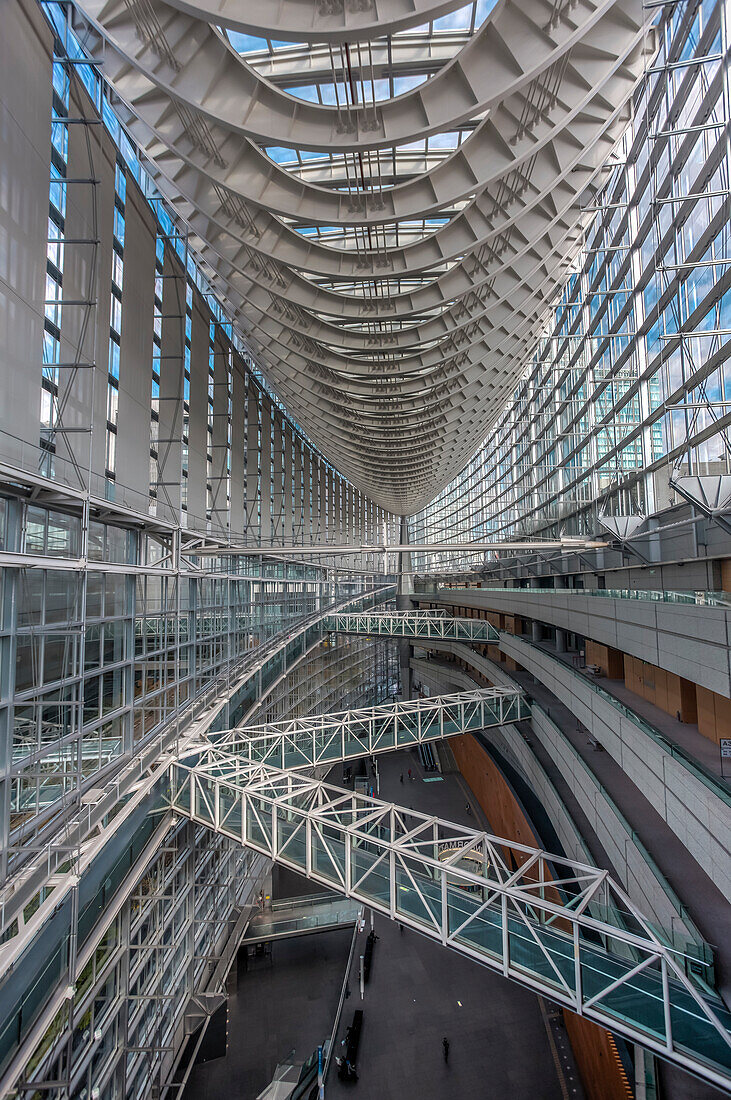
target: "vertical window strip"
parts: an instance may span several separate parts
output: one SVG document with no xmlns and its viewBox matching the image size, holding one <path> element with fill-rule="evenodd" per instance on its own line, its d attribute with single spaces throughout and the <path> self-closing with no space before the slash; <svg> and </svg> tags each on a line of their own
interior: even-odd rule
<svg viewBox="0 0 731 1100">
<path fill-rule="evenodd" d="M 191 353 L 193 289 L 190 281 L 186 278 L 185 328 L 184 345 L 183 411 L 181 501 L 181 513 L 186 516 L 188 509 L 189 448 L 190 414 Z"/>
<path fill-rule="evenodd" d="M 215 385 L 215 338 L 216 330 L 215 321 L 210 321 L 209 326 L 207 396 L 206 462 L 206 520 L 211 523 L 213 507 L 213 460 L 214 438 L 214 407 Z"/>
<path fill-rule="evenodd" d="M 126 197 L 126 177 L 124 164 L 119 159 L 115 166 L 115 195 L 114 199 L 110 302 L 109 347 L 107 385 L 107 409 L 105 463 L 105 491 L 107 499 L 114 499 L 117 469 L 117 445 L 122 319 L 122 304 L 124 273 L 125 215 Z"/>
<path fill-rule="evenodd" d="M 155 280 L 153 310 L 153 339 L 151 373 L 150 440 L 150 480 L 149 491 L 150 495 L 149 510 L 152 515 L 156 514 L 160 480 L 159 451 L 160 392 L 162 351 L 162 309 L 164 278 L 165 246 L 164 239 L 159 232 L 156 237 L 155 260 Z"/>
<path fill-rule="evenodd" d="M 45 476 L 55 476 L 55 431 L 58 421 L 58 408 L 61 361 L 61 339 L 65 227 L 67 192 L 68 144 L 68 120 L 70 99 L 70 82 L 66 65 L 58 55 L 54 54 L 52 73 L 52 106 L 49 202 L 44 320 L 40 414 L 40 447 L 42 451 L 41 468 Z"/>
</svg>

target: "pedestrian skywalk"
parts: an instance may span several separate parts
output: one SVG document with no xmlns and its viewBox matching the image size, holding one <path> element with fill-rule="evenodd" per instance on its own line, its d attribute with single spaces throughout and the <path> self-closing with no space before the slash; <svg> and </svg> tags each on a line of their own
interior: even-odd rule
<svg viewBox="0 0 731 1100">
<path fill-rule="evenodd" d="M 646 1047 L 722 1087 L 731 1087 L 731 1013 L 694 973 L 672 939 L 650 923 L 606 871 L 319 781 L 306 771 L 315 765 L 384 751 L 515 719 L 525 705 L 517 694 L 493 689 L 232 731 L 171 764 L 169 798 L 173 810 L 407 925 Z"/>
<path fill-rule="evenodd" d="M 395 702 L 343 712 L 299 718 L 230 730 L 213 735 L 204 750 L 212 767 L 220 753 L 226 765 L 233 755 L 241 764 L 264 763 L 287 769 L 311 767 L 417 745 L 425 742 L 518 721 L 530 717 L 530 707 L 520 689 L 488 688 L 442 696 Z"/>
<path fill-rule="evenodd" d="M 334 632 L 362 634 L 370 636 L 387 636 L 414 639 L 448 639 L 496 644 L 499 640 L 498 630 L 485 620 L 453 617 L 441 612 L 392 612 L 373 613 L 333 613 L 325 617 L 324 626 L 326 630 Z"/>
</svg>

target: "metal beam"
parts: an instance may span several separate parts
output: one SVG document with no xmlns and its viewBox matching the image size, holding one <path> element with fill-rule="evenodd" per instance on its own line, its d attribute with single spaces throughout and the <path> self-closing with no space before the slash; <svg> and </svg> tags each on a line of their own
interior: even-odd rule
<svg viewBox="0 0 731 1100">
<path fill-rule="evenodd" d="M 451 553 L 484 553 L 502 551 L 530 552 L 535 553 L 560 550 L 569 551 L 604 548 L 612 545 L 604 540 L 565 537 L 557 540 L 535 540 L 500 542 L 465 542 L 461 541 L 378 544 L 311 544 L 306 546 L 214 547 L 197 547 L 191 553 L 201 557 L 237 555 L 272 556 L 288 555 L 294 558 L 314 555 L 367 554 L 397 554 L 407 552 Z"/>
</svg>

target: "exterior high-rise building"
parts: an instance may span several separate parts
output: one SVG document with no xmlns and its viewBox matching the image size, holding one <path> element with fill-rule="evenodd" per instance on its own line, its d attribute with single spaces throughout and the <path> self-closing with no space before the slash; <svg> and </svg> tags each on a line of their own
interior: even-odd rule
<svg viewBox="0 0 731 1100">
<path fill-rule="evenodd" d="M 251 1043 L 219 1042 L 227 1006 L 258 1004 L 252 974 L 235 984 L 253 943 L 326 927 L 319 944 L 356 923 L 347 963 L 301 945 L 302 958 L 320 960 L 329 1038 L 295 1076 L 272 1083 L 272 1098 L 321 1096 L 358 1070 L 361 1095 L 693 1100 L 731 1094 L 731 501 L 731 12 L 721 0 L 3 0 L 0 28 L 0 1095 L 29 1100 L 197 1100 L 225 1086 L 233 1097 L 261 1093 L 290 1051 L 276 1027 L 252 1023 Z M 275 1014 L 305 986 L 312 1003 L 290 1034 L 306 1045 L 321 1006 L 285 952 L 264 985 Z M 372 986 L 356 945 L 369 924 L 383 929 Z M 293 871 L 329 893 L 297 900 Z M 364 1017 L 343 1029 L 357 985 Z"/>
</svg>

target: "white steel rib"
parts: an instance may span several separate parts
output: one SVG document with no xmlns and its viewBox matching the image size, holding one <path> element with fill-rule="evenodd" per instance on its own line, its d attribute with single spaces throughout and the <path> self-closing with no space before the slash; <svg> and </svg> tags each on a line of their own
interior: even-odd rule
<svg viewBox="0 0 731 1100">
<path fill-rule="evenodd" d="M 514 386 L 543 318 L 578 249 L 583 205 L 605 173 L 609 155 L 627 123 L 632 93 L 654 47 L 642 0 L 474 0 L 471 5 L 394 0 L 357 4 L 295 0 L 191 3 L 180 0 L 79 0 L 73 19 L 89 46 L 100 52 L 126 124 L 151 165 L 152 178 L 190 229 L 190 239 L 273 387 L 308 433 L 340 470 L 377 502 L 399 515 L 416 512 L 471 457 Z"/>
</svg>

